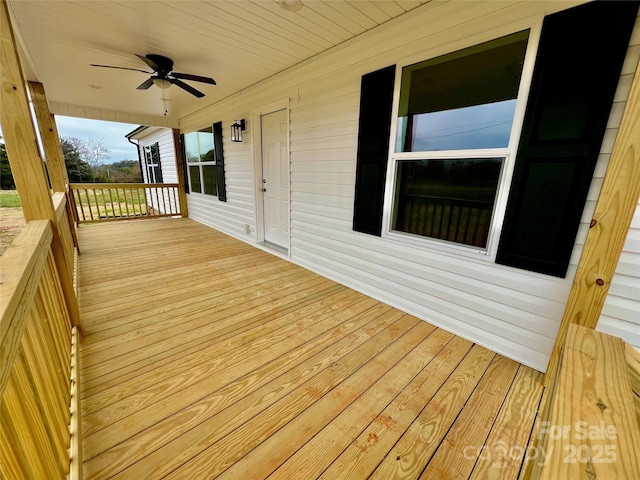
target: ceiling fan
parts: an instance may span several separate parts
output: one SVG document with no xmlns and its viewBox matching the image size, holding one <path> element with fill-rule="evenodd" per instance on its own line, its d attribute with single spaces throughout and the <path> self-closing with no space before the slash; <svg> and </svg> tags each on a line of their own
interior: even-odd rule
<svg viewBox="0 0 640 480">
<path fill-rule="evenodd" d="M 154 71 L 150 72 L 145 70 L 131 68 L 105 65 L 91 64 L 91 66 L 107 68 L 111 68 L 136 71 L 152 75 L 152 76 L 136 88 L 140 90 L 146 90 L 153 85 L 155 85 L 162 89 L 169 88 L 172 84 L 177 86 L 197 97 L 201 98 L 206 95 L 181 80 L 182 79 L 217 85 L 214 79 L 207 77 L 177 72 L 173 72 L 173 60 L 165 56 L 154 54 L 149 54 L 145 56 L 137 54 L 135 55 L 148 65 Z"/>
</svg>

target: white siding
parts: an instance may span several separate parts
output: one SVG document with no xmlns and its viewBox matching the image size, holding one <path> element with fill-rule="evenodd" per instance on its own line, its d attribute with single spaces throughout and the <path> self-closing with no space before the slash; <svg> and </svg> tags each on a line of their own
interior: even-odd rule
<svg viewBox="0 0 640 480">
<path fill-rule="evenodd" d="M 150 128 L 137 135 L 139 152 L 142 163 L 143 183 L 150 183 L 148 176 L 148 169 L 145 164 L 144 147 L 158 143 L 160 160 L 162 172 L 163 183 L 178 183 L 176 158 L 173 141 L 173 133 L 171 129 L 165 128 Z M 150 205 L 164 214 L 165 205 L 170 204 L 173 212 L 180 210 L 176 204 L 177 197 L 164 191 L 164 203 L 154 196 L 147 192 L 147 200 Z"/>
<path fill-rule="evenodd" d="M 618 265 L 610 287 L 608 296 L 597 326 L 597 330 L 620 337 L 640 351 L 640 204 L 636 209 Z M 640 29 L 637 22 L 631 42 L 632 46 L 629 50 L 623 69 L 623 75 L 617 92 L 609 126 L 618 126 L 624 110 L 624 101 L 628 94 L 635 69 L 640 56 Z M 606 164 L 601 168 L 597 169 L 596 174 L 601 182 L 606 170 Z M 611 134 L 608 149 L 610 153 L 614 138 Z M 587 238 L 585 229 L 583 238 Z M 595 202 L 591 209 L 592 214 Z"/>
<path fill-rule="evenodd" d="M 292 261 L 544 372 L 569 291 L 592 210 L 628 91 L 627 83 L 633 57 L 627 62 L 597 172 L 598 180 L 594 182 L 567 278 L 560 279 L 499 265 L 471 257 L 424 248 L 417 248 L 386 238 L 380 238 L 353 232 L 352 225 L 356 160 L 360 80 L 363 74 L 409 59 L 418 61 L 517 31 L 542 20 L 543 16 L 581 2 L 526 2 L 510 4 L 505 2 L 432 2 L 332 50 L 217 104 L 205 108 L 179 121 L 182 133 L 202 128 L 216 121 L 223 121 L 228 203 L 193 193 L 188 196 L 189 214 L 191 218 L 250 242 L 256 242 L 255 181 L 252 136 L 255 127 L 250 120 L 243 144 L 230 144 L 228 128 L 235 118 L 256 119 L 255 114 L 271 103 L 289 99 L 290 114 L 291 184 L 291 246 L 289 254 Z M 637 27 L 633 42 L 640 44 Z M 245 234 L 245 225 L 250 225 L 251 235 Z M 635 46 L 630 55 L 638 55 Z"/>
<path fill-rule="evenodd" d="M 632 221 L 616 272 L 613 278 L 605 304 L 596 329 L 606 333 L 621 337 L 640 351 L 640 205 L 639 203 Z"/>
</svg>

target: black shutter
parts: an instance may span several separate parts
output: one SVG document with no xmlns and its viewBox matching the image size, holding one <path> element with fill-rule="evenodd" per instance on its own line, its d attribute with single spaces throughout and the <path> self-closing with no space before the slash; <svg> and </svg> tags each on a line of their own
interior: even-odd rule
<svg viewBox="0 0 640 480">
<path fill-rule="evenodd" d="M 394 65 L 362 76 L 361 84 L 360 109 L 354 207 L 353 230 L 379 236 L 381 235 L 384 194 L 391 128 L 394 84 L 396 67 Z"/>
<path fill-rule="evenodd" d="M 226 188 L 224 166 L 223 139 L 222 126 L 222 122 L 217 122 L 213 124 L 213 133 L 217 180 L 217 192 L 219 201 L 227 202 L 226 192 Z"/>
<path fill-rule="evenodd" d="M 185 147 L 184 134 L 180 134 L 179 138 L 180 152 L 175 153 L 182 156 L 182 168 L 183 172 L 184 184 L 185 193 L 190 193 L 190 189 L 188 173 L 188 169 L 186 157 Z"/>
<path fill-rule="evenodd" d="M 636 2 L 594 2 L 545 17 L 524 121 L 497 259 L 498 263 L 561 277 L 565 276 L 611 108 L 621 69 L 639 6 Z"/>
</svg>

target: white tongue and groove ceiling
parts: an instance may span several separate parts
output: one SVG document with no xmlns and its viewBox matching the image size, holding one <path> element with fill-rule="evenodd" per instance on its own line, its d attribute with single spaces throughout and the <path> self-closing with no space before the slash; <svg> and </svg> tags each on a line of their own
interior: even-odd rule
<svg viewBox="0 0 640 480">
<path fill-rule="evenodd" d="M 161 90 L 154 86 L 144 92 L 135 88 L 149 77 L 139 72 L 91 67 L 91 63 L 150 70 L 135 54 L 161 54 L 174 60 L 174 71 L 215 78 L 217 86 L 186 81 L 207 96 L 199 99 L 173 85 L 166 91 L 169 123 L 194 110 L 215 102 L 389 21 L 429 1 L 389 0 L 302 0 L 303 7 L 295 12 L 285 11 L 276 0 L 143 1 L 139 0 L 109 1 L 86 0 L 80 1 L 9 0 L 8 4 L 21 51 L 23 67 L 27 80 L 42 82 L 53 113 L 75 112 L 77 116 L 97 117 L 96 112 L 121 112 L 162 118 L 164 111 Z"/>
</svg>

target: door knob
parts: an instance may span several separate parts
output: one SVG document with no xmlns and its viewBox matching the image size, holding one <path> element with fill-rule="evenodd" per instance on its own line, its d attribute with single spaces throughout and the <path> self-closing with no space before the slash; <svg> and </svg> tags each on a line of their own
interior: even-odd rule
<svg viewBox="0 0 640 480">
<path fill-rule="evenodd" d="M 266 192 L 266 187 L 265 189 L 264 187 L 260 189 L 262 192 Z"/>
</svg>

